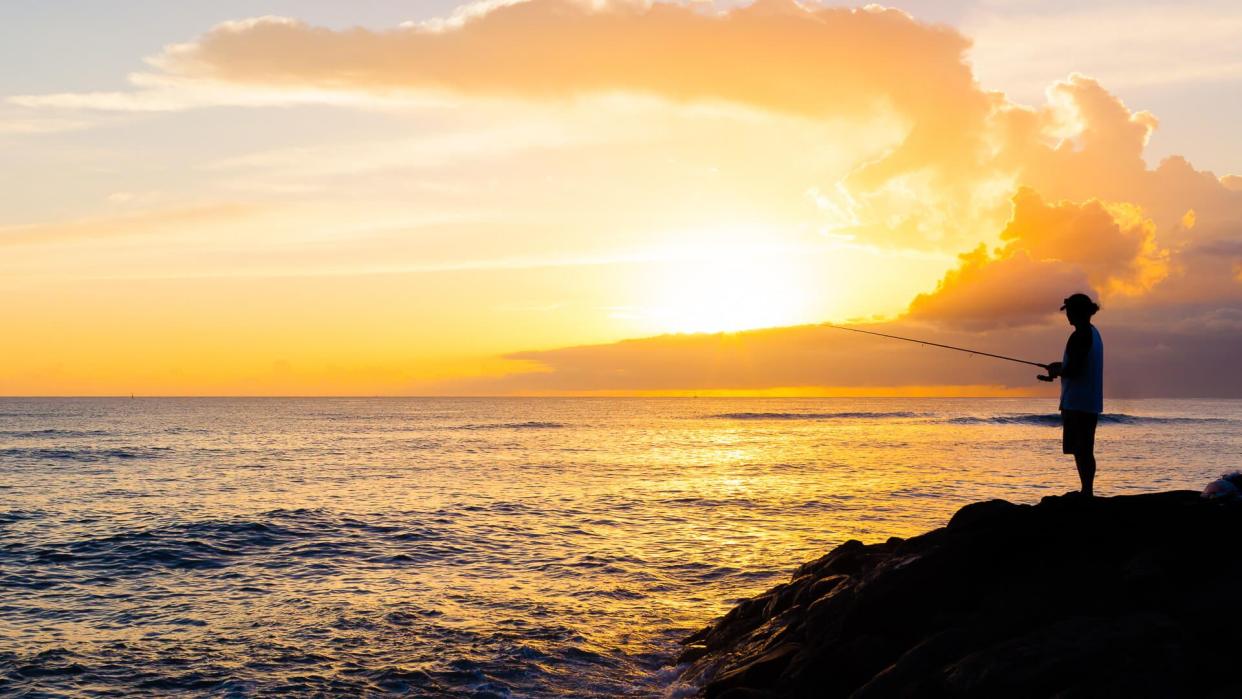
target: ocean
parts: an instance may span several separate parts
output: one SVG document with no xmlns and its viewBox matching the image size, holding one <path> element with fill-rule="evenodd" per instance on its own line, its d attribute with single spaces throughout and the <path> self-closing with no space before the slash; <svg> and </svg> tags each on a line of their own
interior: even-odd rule
<svg viewBox="0 0 1242 699">
<path fill-rule="evenodd" d="M 43 697 L 270 696 L 640 697 L 685 694 L 671 665 L 680 639 L 744 598 L 785 580 L 795 566 L 850 538 L 877 541 L 940 527 L 961 504 L 993 497 L 1028 503 L 1078 488 L 1072 458 L 1061 454 L 1055 401 L 1040 399 L 400 399 L 137 399 L 0 399 L 0 693 Z M 1242 467 L 1242 400 L 1111 401 L 1098 433 L 1098 495 L 1203 487 L 1222 473 Z"/>
</svg>

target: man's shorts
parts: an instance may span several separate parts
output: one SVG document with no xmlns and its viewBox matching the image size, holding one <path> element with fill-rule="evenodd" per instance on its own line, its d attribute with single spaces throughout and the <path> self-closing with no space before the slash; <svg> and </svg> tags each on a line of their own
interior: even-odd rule
<svg viewBox="0 0 1242 699">
<path fill-rule="evenodd" d="M 1061 410 L 1063 425 L 1063 454 L 1092 454 L 1094 450 L 1095 435 L 1099 417 L 1096 413 L 1072 410 Z"/>
</svg>

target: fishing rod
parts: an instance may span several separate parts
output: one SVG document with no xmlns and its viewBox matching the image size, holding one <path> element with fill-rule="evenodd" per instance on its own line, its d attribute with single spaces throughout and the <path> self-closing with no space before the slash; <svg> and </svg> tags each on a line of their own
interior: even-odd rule
<svg viewBox="0 0 1242 699">
<path fill-rule="evenodd" d="M 825 323 L 823 326 L 834 329 L 904 341 L 929 346 L 964 352 L 969 354 L 989 357 L 1017 363 L 1035 366 L 1050 371 L 1049 365 L 1013 357 L 944 344 L 900 336 Z M 1049 381 L 1054 380 L 1049 376 L 1037 376 L 1040 380 Z"/>
</svg>

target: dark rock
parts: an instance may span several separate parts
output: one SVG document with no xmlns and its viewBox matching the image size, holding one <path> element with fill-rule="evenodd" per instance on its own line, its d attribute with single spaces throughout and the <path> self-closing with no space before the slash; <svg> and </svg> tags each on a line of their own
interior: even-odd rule
<svg viewBox="0 0 1242 699">
<path fill-rule="evenodd" d="M 690 644 L 685 646 L 677 658 L 676 663 L 679 665 L 694 662 L 708 653 L 708 649 L 705 645 L 699 644 Z"/>
<path fill-rule="evenodd" d="M 720 694 L 718 699 L 773 699 L 774 695 L 769 692 L 748 688 L 734 688 L 725 691 Z"/>
<path fill-rule="evenodd" d="M 1242 644 L 1242 629 L 1232 611 L 1232 601 L 1242 584 L 1242 560 L 1235 556 L 1242 531 L 1242 506 L 1204 500 L 1191 490 L 1114 498 L 1048 497 L 1035 507 L 997 500 L 967 505 L 945 527 L 914 538 L 869 545 L 850 540 L 820 559 L 799 566 L 791 581 L 741 604 L 720 620 L 691 637 L 682 659 L 690 664 L 682 679 L 700 684 L 704 696 L 738 699 L 749 697 L 1233 696 L 1239 682 L 1229 669 Z"/>
<path fill-rule="evenodd" d="M 705 696 L 710 697 L 718 697 L 727 690 L 761 687 L 772 684 L 780 675 L 800 649 L 799 645 L 790 643 L 781 645 L 764 653 L 757 658 L 749 659 L 742 665 L 721 674 L 705 687 Z"/>
<path fill-rule="evenodd" d="M 850 576 L 842 575 L 829 575 L 821 578 L 813 578 L 798 587 L 794 603 L 801 605 L 811 604 L 831 593 L 842 583 L 848 580 Z"/>
<path fill-rule="evenodd" d="M 943 681 L 936 671 L 960 656 L 962 648 L 972 640 L 972 636 L 961 628 L 951 627 L 932 635 L 901 655 L 895 662 L 873 677 L 852 694 L 858 699 L 879 699 L 898 696 L 932 696 L 944 693 Z"/>
<path fill-rule="evenodd" d="M 963 507 L 949 520 L 948 529 L 953 530 L 993 523 L 1002 518 L 1013 513 L 1021 507 L 1004 500 L 997 499 L 970 504 Z"/>
<path fill-rule="evenodd" d="M 818 560 L 806 563 L 799 567 L 795 573 L 795 578 L 801 577 L 807 574 L 820 575 L 831 573 L 851 574 L 859 569 L 863 562 L 862 554 L 869 548 L 860 541 L 851 539 L 845 542 Z"/>
</svg>

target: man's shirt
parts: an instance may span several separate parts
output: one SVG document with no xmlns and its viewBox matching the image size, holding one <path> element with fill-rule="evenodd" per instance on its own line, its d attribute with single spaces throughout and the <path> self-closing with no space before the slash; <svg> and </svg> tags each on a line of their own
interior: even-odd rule
<svg viewBox="0 0 1242 699">
<path fill-rule="evenodd" d="M 1069 338 L 1064 352 L 1061 376 L 1061 410 L 1073 410 L 1100 414 L 1103 409 L 1103 343 L 1098 331 L 1092 324 L 1082 328 L 1076 328 Z"/>
</svg>

